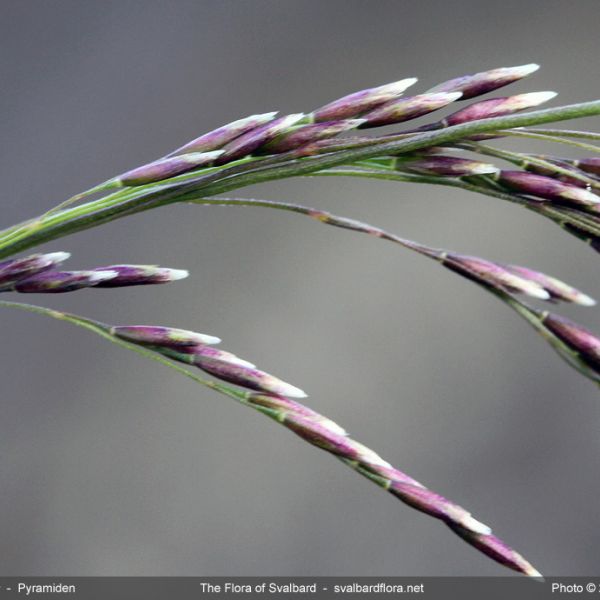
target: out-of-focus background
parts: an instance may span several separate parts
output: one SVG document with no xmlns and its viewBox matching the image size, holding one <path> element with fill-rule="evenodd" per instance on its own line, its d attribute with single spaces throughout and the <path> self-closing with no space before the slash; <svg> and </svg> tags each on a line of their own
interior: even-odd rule
<svg viewBox="0 0 600 600">
<path fill-rule="evenodd" d="M 173 285 L 22 298 L 117 324 L 167 324 L 219 335 L 228 349 L 310 392 L 309 405 L 334 419 L 396 466 L 469 509 L 548 575 L 597 574 L 600 545 L 600 400 L 595 386 L 572 370 L 517 316 L 482 290 L 431 262 L 373 238 L 324 227 L 302 217 L 260 209 L 174 206 L 126 219 L 43 246 L 46 251 L 70 250 L 72 269 L 129 261 L 191 269 L 191 278 Z M 506 572 L 450 533 L 442 524 L 410 509 L 270 421 L 165 369 L 66 324 L 4 309 L 2 313 L 2 387 L 0 429 L 0 549 L 2 575 L 498 575 Z M 34 215 L 99 181 L 162 155 L 204 131 L 253 112 L 309 110 L 345 93 L 410 76 L 420 77 L 419 92 L 450 77 L 495 67 L 538 62 L 544 67 L 530 79 L 506 89 L 512 93 L 551 89 L 561 93 L 554 105 L 598 98 L 600 5 L 595 1 L 351 1 L 36 1 L 2 0 L 0 27 L 0 112 L 2 221 L 5 226 Z M 297 179 L 244 190 L 247 195 L 300 202 L 368 221 L 422 242 L 547 271 L 600 297 L 599 256 L 559 228 L 513 205 L 451 189 L 344 179 Z M 600 331 L 599 309 L 561 308 L 562 313 Z"/>
</svg>

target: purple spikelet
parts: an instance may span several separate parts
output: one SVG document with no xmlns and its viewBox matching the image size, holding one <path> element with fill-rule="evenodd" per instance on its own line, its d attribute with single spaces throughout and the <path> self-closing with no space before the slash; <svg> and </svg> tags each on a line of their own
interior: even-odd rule
<svg viewBox="0 0 600 600">
<path fill-rule="evenodd" d="M 223 153 L 215 160 L 215 164 L 221 165 L 244 157 L 251 154 L 256 150 L 293 126 L 299 121 L 306 117 L 304 114 L 300 113 L 285 116 L 275 119 L 267 124 L 249 131 L 236 139 L 223 148 Z"/>
<path fill-rule="evenodd" d="M 54 271 L 47 271 L 17 282 L 14 286 L 15 291 L 22 293 L 63 293 L 96 286 L 117 276 L 116 271 L 108 271 L 70 271 L 66 272 Z"/>
<path fill-rule="evenodd" d="M 312 117 L 315 122 L 340 120 L 341 119 L 349 119 L 359 117 L 365 113 L 401 95 L 405 90 L 416 82 L 417 78 L 408 78 L 399 81 L 384 85 L 355 92 L 333 101 L 312 112 Z"/>
<path fill-rule="evenodd" d="M 363 115 L 364 121 L 359 128 L 363 129 L 388 125 L 407 121 L 430 113 L 444 107 L 461 97 L 461 92 L 452 92 L 450 93 L 431 93 L 391 100 L 369 112 Z"/>
<path fill-rule="evenodd" d="M 117 182 L 124 186 L 134 186 L 157 182 L 170 178 L 194 169 L 211 165 L 214 161 L 223 152 L 219 150 L 215 151 L 199 153 L 197 152 L 164 158 L 131 170 L 123 174 L 116 178 Z"/>
<path fill-rule="evenodd" d="M 504 185 L 518 192 L 556 202 L 585 208 L 595 213 L 600 212 L 600 197 L 590 191 L 553 178 L 521 171 L 503 171 L 499 173 L 498 181 Z"/>
<path fill-rule="evenodd" d="M 545 313 L 542 320 L 544 326 L 555 335 L 567 346 L 574 352 L 577 357 L 593 370 L 596 374 L 600 375 L 600 339 L 592 332 L 580 325 L 566 318 L 550 313 Z"/>
<path fill-rule="evenodd" d="M 437 85 L 430 89 L 429 92 L 452 92 L 457 91 L 462 92 L 462 99 L 466 100 L 492 91 L 517 81 L 531 74 L 539 69 L 539 65 L 533 63 L 519 66 L 498 68 L 470 75 L 466 75 L 452 79 Z"/>
<path fill-rule="evenodd" d="M 0 290 L 5 289 L 11 289 L 13 284 L 21 280 L 54 268 L 65 260 L 69 258 L 70 254 L 66 252 L 55 252 L 46 254 L 36 254 L 21 258 L 7 260 L 0 263 Z"/>
<path fill-rule="evenodd" d="M 253 115 L 234 121 L 207 133 L 206 133 L 182 146 L 168 155 L 169 156 L 191 153 L 202 153 L 219 149 L 236 138 L 251 130 L 266 124 L 275 118 L 276 112 L 269 112 L 269 113 Z"/>
<path fill-rule="evenodd" d="M 109 288 L 119 287 L 168 283 L 186 278 L 189 274 L 187 270 L 178 269 L 164 268 L 152 265 L 112 265 L 104 267 L 99 267 L 93 270 L 102 272 L 109 271 L 114 272 L 115 276 L 110 279 L 102 281 L 96 284 L 96 287 Z"/>
</svg>

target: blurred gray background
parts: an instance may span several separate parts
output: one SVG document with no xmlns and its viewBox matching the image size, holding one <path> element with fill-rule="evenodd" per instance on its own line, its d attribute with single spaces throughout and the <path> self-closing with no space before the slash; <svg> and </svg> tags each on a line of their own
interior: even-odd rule
<svg viewBox="0 0 600 600">
<path fill-rule="evenodd" d="M 219 335 L 225 347 L 310 392 L 309 405 L 336 420 L 395 465 L 468 508 L 548 575 L 598 574 L 600 546 L 600 403 L 596 387 L 567 367 L 521 319 L 479 288 L 415 255 L 369 237 L 328 228 L 301 217 L 259 209 L 175 206 L 126 219 L 43 246 L 46 251 L 72 251 L 72 269 L 121 262 L 155 263 L 192 270 L 190 279 L 173 285 L 22 298 L 117 324 L 168 324 Z M 63 323 L 4 309 L 0 453 L 0 561 L 2 575 L 497 575 L 505 572 L 432 519 L 415 512 L 269 420 L 144 359 Z M 309 110 L 349 91 L 418 75 L 420 92 L 447 78 L 494 67 L 539 61 L 542 70 L 510 91 L 557 90 L 561 104 L 598 98 L 598 1 L 265 1 L 1 1 L 0 110 L 2 221 L 6 225 L 39 213 L 84 188 L 165 153 L 208 129 L 253 112 Z M 454 190 L 342 179 L 298 179 L 244 190 L 247 195 L 301 202 L 365 220 L 426 243 L 548 271 L 599 297 L 598 255 L 550 223 L 512 205 Z M 600 331 L 599 309 L 563 308 L 561 312 Z"/>
</svg>

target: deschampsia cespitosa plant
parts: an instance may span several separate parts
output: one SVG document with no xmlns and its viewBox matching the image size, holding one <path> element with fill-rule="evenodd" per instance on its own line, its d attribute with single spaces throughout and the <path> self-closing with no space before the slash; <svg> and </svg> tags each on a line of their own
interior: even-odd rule
<svg viewBox="0 0 600 600">
<path fill-rule="evenodd" d="M 59 238 L 140 212 L 177 203 L 261 207 L 298 213 L 325 224 L 382 238 L 435 261 L 491 293 L 528 322 L 568 364 L 595 383 L 600 383 L 600 338 L 583 327 L 548 310 L 540 310 L 523 301 L 526 297 L 554 304 L 565 302 L 593 306 L 596 301 L 570 285 L 533 269 L 428 246 L 359 221 L 298 204 L 229 196 L 232 191 L 257 183 L 302 176 L 354 177 L 448 186 L 511 202 L 548 219 L 600 252 L 600 158 L 599 133 L 539 127 L 545 124 L 600 115 L 600 100 L 531 111 L 557 95 L 546 91 L 476 99 L 536 72 L 538 65 L 530 64 L 457 77 L 416 95 L 404 94 L 418 80 L 410 78 L 346 95 L 308 113 L 279 116 L 273 112 L 245 117 L 205 133 L 155 161 L 127 171 L 73 197 L 41 215 L 0 231 L 0 291 L 9 293 L 63 293 L 85 288 L 101 288 L 168 283 L 187 277 L 187 271 L 146 265 L 118 264 L 68 271 L 61 266 L 70 255 L 63 251 L 14 258 L 16 254 Z M 88 318 L 20 302 L 0 301 L 0 305 L 42 314 L 86 328 L 113 343 L 154 360 L 275 420 L 314 446 L 324 450 L 410 506 L 440 520 L 465 541 L 500 564 L 531 577 L 541 577 L 540 572 L 465 509 L 419 483 L 352 438 L 339 425 L 297 401 L 307 396 L 302 390 L 263 371 L 250 362 L 214 346 L 221 341 L 215 336 L 167 326 L 104 324 Z M 494 139 L 513 137 L 540 140 L 557 149 L 545 154 L 508 151 L 490 144 Z M 450 106 L 448 115 L 429 124 L 380 135 L 368 135 L 370 129 L 403 123 Z M 560 155 L 563 145 L 579 150 L 578 160 Z"/>
</svg>

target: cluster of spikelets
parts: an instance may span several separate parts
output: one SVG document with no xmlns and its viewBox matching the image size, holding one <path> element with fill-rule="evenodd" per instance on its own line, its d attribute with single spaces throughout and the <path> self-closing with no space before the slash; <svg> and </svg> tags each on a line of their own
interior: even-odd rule
<svg viewBox="0 0 600 600">
<path fill-rule="evenodd" d="M 402 123 L 431 113 L 459 100 L 466 100 L 497 89 L 522 78 L 537 70 L 539 66 L 531 64 L 517 67 L 503 68 L 455 79 L 439 85 L 424 94 L 402 97 L 403 92 L 418 81 L 414 77 L 347 95 L 307 114 L 301 113 L 278 117 L 275 112 L 253 115 L 232 122 L 200 136 L 162 158 L 124 173 L 109 182 L 115 186 L 136 186 L 160 181 L 201 168 L 224 165 L 251 156 L 274 155 L 293 152 L 299 157 L 332 151 L 340 140 L 332 140 L 342 133 Z M 412 132 L 438 129 L 476 120 L 509 114 L 538 106 L 556 96 L 555 92 L 534 92 L 477 102 L 457 111 L 435 123 L 417 129 Z M 459 176 L 498 172 L 495 167 L 475 161 L 453 157 L 411 158 L 415 165 L 406 167 L 443 175 Z M 349 138 L 356 142 L 370 138 Z"/>
<path fill-rule="evenodd" d="M 163 268 L 151 265 L 113 265 L 86 270 L 68 271 L 58 270 L 58 266 L 71 256 L 66 252 L 56 252 L 45 254 L 36 254 L 22 258 L 9 260 L 0 263 L 0 291 L 15 291 L 21 293 L 62 293 L 87 288 L 108 288 L 167 283 L 185 278 L 190 274 L 186 270 Z"/>
<path fill-rule="evenodd" d="M 402 138 L 409 139 L 423 132 L 438 130 L 480 120 L 504 116 L 538 106 L 554 98 L 557 93 L 549 91 L 526 93 L 477 101 L 434 122 L 417 128 L 375 137 L 356 136 L 359 131 L 402 123 L 421 117 L 460 101 L 472 99 L 522 79 L 538 69 L 538 65 L 531 64 L 515 67 L 501 68 L 453 79 L 433 87 L 427 92 L 411 96 L 402 96 L 418 79 L 410 78 L 347 95 L 311 112 L 279 116 L 273 112 L 248 116 L 225 125 L 198 137 L 160 159 L 128 171 L 97 186 L 94 190 L 175 182 L 180 175 L 218 172 L 224 166 L 248 163 L 260 168 L 274 158 L 281 161 L 301 160 L 318 155 L 334 155 L 337 151 L 382 143 Z M 361 165 L 364 176 L 384 175 L 381 171 L 433 176 L 441 181 L 445 178 L 476 182 L 480 192 L 504 196 L 553 221 L 600 251 L 600 198 L 596 192 L 600 187 L 600 157 L 572 158 L 504 152 L 478 144 L 481 140 L 503 137 L 503 133 L 470 135 L 452 144 L 424 148 L 413 152 L 378 157 Z M 457 152 L 488 153 L 519 166 L 522 170 L 502 169 L 491 163 L 464 156 L 456 156 Z M 352 137 L 342 135 L 354 132 Z"/>
<path fill-rule="evenodd" d="M 303 391 L 273 376 L 256 369 L 255 365 L 228 352 L 212 347 L 220 341 L 218 337 L 174 328 L 151 326 L 114 326 L 109 329 L 110 334 L 127 342 L 142 346 L 181 363 L 193 365 L 218 378 L 250 390 L 238 397 L 242 402 L 274 419 L 311 444 L 332 454 L 359 473 L 377 484 L 405 503 L 433 517 L 441 520 L 466 541 L 505 566 L 533 577 L 540 577 L 539 572 L 518 553 L 493 534 L 490 528 L 477 520 L 464 508 L 428 489 L 419 482 L 395 468 L 372 450 L 350 438 L 341 426 L 295 400 L 307 396 Z"/>
<path fill-rule="evenodd" d="M 555 92 L 535 92 L 477 101 L 430 124 L 377 137 L 358 135 L 365 130 L 402 123 L 506 86 L 538 70 L 537 64 L 497 69 L 449 80 L 415 96 L 402 96 L 418 80 L 411 78 L 350 94 L 308 113 L 279 116 L 273 112 L 245 117 L 202 135 L 164 157 L 129 171 L 92 188 L 89 193 L 117 188 L 139 189 L 146 186 L 186 184 L 187 178 L 209 174 L 226 177 L 239 165 L 258 169 L 278 162 L 303 161 L 351 149 L 377 145 L 475 121 L 507 115 L 542 104 L 555 96 Z M 492 534 L 491 529 L 473 518 L 470 513 L 390 465 L 372 450 L 351 439 L 339 425 L 296 401 L 306 396 L 302 390 L 258 369 L 254 364 L 213 346 L 221 341 L 213 336 L 180 329 L 150 325 L 106 326 L 97 323 L 92 326 L 104 336 L 201 370 L 242 390 L 207 383 L 281 423 L 308 442 L 328 452 L 414 508 L 439 519 L 470 544 L 503 565 L 530 576 L 541 576 L 525 559 Z M 472 135 L 453 143 L 422 148 L 406 153 L 384 153 L 350 166 L 354 175 L 430 183 L 459 181 L 470 185 L 472 190 L 512 201 L 549 218 L 600 252 L 600 158 L 576 159 L 501 151 L 482 145 L 480 141 L 507 135 L 503 131 Z M 554 303 L 561 301 L 590 306 L 596 303 L 588 295 L 557 279 L 534 270 L 425 246 L 362 222 L 297 205 L 260 201 L 260 204 L 304 214 L 323 223 L 383 238 L 434 260 L 497 296 L 527 320 L 571 365 L 596 382 L 600 382 L 600 338 L 579 325 L 557 315 L 529 307 L 517 295 Z M 84 271 L 62 271 L 57 268 L 69 255 L 63 251 L 0 262 L 0 291 L 27 293 L 66 292 L 88 287 L 101 288 L 166 283 L 187 277 L 187 271 L 140 265 L 112 265 Z M 517 165 L 521 170 L 504 170 L 488 162 L 461 155 L 464 151 L 496 157 Z M 250 204 L 254 201 L 222 200 L 227 204 Z"/>
</svg>

